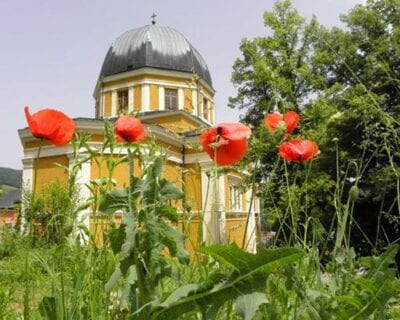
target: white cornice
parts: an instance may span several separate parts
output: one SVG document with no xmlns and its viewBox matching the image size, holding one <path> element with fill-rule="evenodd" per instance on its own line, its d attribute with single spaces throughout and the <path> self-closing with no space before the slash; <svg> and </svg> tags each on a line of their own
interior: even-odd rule
<svg viewBox="0 0 400 320">
<path fill-rule="evenodd" d="M 199 117 L 190 114 L 185 111 L 181 110 L 175 110 L 177 111 L 160 112 L 156 112 L 147 114 L 142 116 L 141 119 L 143 120 L 147 120 L 160 118 L 179 115 L 192 121 L 199 125 L 201 127 L 208 127 L 205 124 L 209 126 L 212 125 L 208 121 L 202 118 L 200 121 Z"/>
</svg>

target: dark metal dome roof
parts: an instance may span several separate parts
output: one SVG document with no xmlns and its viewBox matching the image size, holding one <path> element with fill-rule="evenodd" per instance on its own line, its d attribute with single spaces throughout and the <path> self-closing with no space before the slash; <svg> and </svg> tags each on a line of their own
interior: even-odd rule
<svg viewBox="0 0 400 320">
<path fill-rule="evenodd" d="M 150 25 L 128 31 L 124 33 L 114 41 L 107 53 L 100 73 L 100 77 L 116 74 L 144 67 L 151 67 L 176 71 L 191 72 L 195 71 L 199 77 L 212 87 L 211 76 L 205 61 L 200 54 L 181 33 L 169 27 Z"/>
</svg>

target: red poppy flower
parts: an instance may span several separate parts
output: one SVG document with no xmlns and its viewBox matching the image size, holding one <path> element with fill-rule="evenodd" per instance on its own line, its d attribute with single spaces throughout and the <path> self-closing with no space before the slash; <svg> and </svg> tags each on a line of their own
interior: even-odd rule
<svg viewBox="0 0 400 320">
<path fill-rule="evenodd" d="M 283 115 L 279 113 L 271 113 L 267 115 L 266 116 L 264 120 L 265 123 L 268 130 L 272 132 L 276 130 L 278 127 L 280 123 L 285 123 L 286 127 L 285 133 L 286 135 L 290 135 L 296 127 L 299 121 L 300 117 L 297 113 L 293 111 L 289 111 Z"/>
<path fill-rule="evenodd" d="M 309 160 L 313 158 L 319 154 L 319 150 L 318 145 L 314 142 L 310 140 L 293 139 L 287 142 L 282 143 L 279 148 L 279 153 L 281 157 L 289 161 L 298 162 Z"/>
<path fill-rule="evenodd" d="M 74 121 L 66 115 L 60 111 L 52 109 L 44 109 L 37 112 L 31 115 L 29 111 L 29 107 L 25 107 L 24 110 L 29 127 L 31 132 L 34 137 L 38 138 L 42 138 L 48 140 L 53 144 L 59 146 L 67 144 L 71 141 L 76 125 Z"/>
<path fill-rule="evenodd" d="M 251 129 L 240 123 L 222 123 L 202 133 L 200 140 L 204 150 L 218 165 L 233 165 L 243 158 L 247 149 L 247 140 L 251 134 Z M 214 158 L 216 154 L 216 160 Z"/>
<path fill-rule="evenodd" d="M 143 125 L 140 120 L 130 115 L 126 115 L 119 117 L 115 123 L 114 128 L 114 132 L 117 136 L 117 142 L 137 142 L 142 140 L 147 137 L 147 133 L 145 130 Z"/>
</svg>

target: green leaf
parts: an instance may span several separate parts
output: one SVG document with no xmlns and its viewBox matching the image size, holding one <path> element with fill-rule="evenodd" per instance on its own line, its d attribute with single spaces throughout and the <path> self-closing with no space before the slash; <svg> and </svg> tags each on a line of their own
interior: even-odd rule
<svg viewBox="0 0 400 320">
<path fill-rule="evenodd" d="M 164 206 L 158 209 L 157 208 L 156 214 L 160 217 L 164 217 L 168 219 L 170 221 L 174 223 L 177 223 L 179 220 L 179 216 L 177 213 L 177 209 L 170 206 Z"/>
<path fill-rule="evenodd" d="M 110 278 L 105 285 L 105 291 L 108 293 L 114 288 L 118 280 L 122 274 L 121 271 L 120 266 L 118 265 L 112 274 Z"/>
<path fill-rule="evenodd" d="M 168 248 L 171 255 L 178 258 L 181 263 L 188 263 L 189 259 L 189 256 L 186 250 L 184 241 L 185 239 L 183 234 L 178 230 L 162 221 L 161 220 L 159 224 L 160 230 L 160 242 Z"/>
<path fill-rule="evenodd" d="M 118 254 L 121 250 L 122 245 L 124 242 L 126 236 L 125 231 L 125 225 L 121 224 L 119 228 L 114 228 L 110 230 L 106 233 L 106 235 L 110 242 L 111 246 L 111 248 L 114 254 Z"/>
<path fill-rule="evenodd" d="M 255 292 L 250 294 L 239 296 L 236 301 L 235 308 L 235 312 L 245 318 L 245 320 L 251 320 L 255 315 L 261 304 L 267 303 L 268 301 L 266 297 L 266 294 L 261 292 Z"/>
<path fill-rule="evenodd" d="M 181 190 L 173 183 L 164 179 L 160 182 L 161 189 L 160 190 L 160 196 L 164 197 L 167 200 L 172 200 L 181 199 L 184 195 L 182 190 Z"/>
<path fill-rule="evenodd" d="M 215 245 L 207 247 L 203 250 L 216 260 L 225 265 L 233 268 L 240 273 L 246 273 L 251 272 L 259 268 L 267 268 L 264 270 L 274 269 L 280 266 L 296 261 L 303 255 L 303 251 L 295 248 L 282 248 L 270 250 L 262 249 L 256 255 L 246 252 L 241 249 L 234 243 L 229 246 L 221 245 Z"/>
<path fill-rule="evenodd" d="M 58 312 L 57 301 L 55 297 L 49 297 L 45 296 L 42 300 L 39 305 L 39 311 L 41 315 L 43 318 L 48 320 L 61 319 L 63 318 L 61 314 L 58 314 Z"/>
<path fill-rule="evenodd" d="M 384 253 L 377 257 L 372 256 L 370 257 L 364 257 L 360 258 L 360 263 L 369 268 L 367 275 L 368 278 L 375 278 L 380 273 L 384 272 L 390 265 L 394 263 L 396 255 L 400 246 L 396 244 L 397 245 L 392 245 L 388 247 L 388 248 Z"/>
<path fill-rule="evenodd" d="M 152 166 L 153 172 L 153 178 L 155 179 L 160 177 L 162 173 L 162 169 L 164 161 L 164 159 L 160 157 L 156 157 L 154 161 Z"/>
<path fill-rule="evenodd" d="M 188 284 L 181 287 L 176 290 L 165 300 L 160 305 L 160 306 L 165 307 L 167 307 L 173 303 L 184 297 L 188 296 L 188 294 L 198 289 L 199 285 L 197 284 Z"/>
<path fill-rule="evenodd" d="M 108 192 L 101 198 L 100 203 L 99 210 L 105 213 L 111 214 L 118 210 L 124 209 L 128 208 L 128 195 L 125 189 L 115 189 L 110 192 Z"/>
<path fill-rule="evenodd" d="M 151 319 L 170 319 L 188 312 L 192 311 L 196 304 L 202 310 L 208 310 L 212 305 L 215 311 L 228 301 L 239 298 L 239 296 L 257 291 L 264 291 L 266 286 L 266 281 L 269 273 L 280 267 L 294 262 L 300 259 L 304 255 L 301 250 L 293 248 L 284 248 L 272 250 L 264 250 L 255 255 L 243 251 L 235 245 L 228 246 L 218 245 L 213 245 L 204 250 L 214 258 L 225 265 L 232 268 L 232 272 L 224 276 L 211 277 L 204 283 L 200 283 L 199 288 L 193 292 L 165 308 L 158 308 L 152 312 Z"/>
</svg>

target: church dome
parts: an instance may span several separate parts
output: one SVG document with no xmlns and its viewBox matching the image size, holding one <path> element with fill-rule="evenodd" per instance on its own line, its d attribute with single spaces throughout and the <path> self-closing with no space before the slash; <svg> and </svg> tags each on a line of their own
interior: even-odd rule
<svg viewBox="0 0 400 320">
<path fill-rule="evenodd" d="M 198 76 L 212 88 L 212 83 L 210 73 L 206 63 L 200 54 L 181 33 L 169 27 L 152 25 L 148 25 L 125 32 L 113 42 L 107 53 L 100 73 L 100 77 L 104 77 L 144 67 L 148 67 L 185 72 L 196 72 Z"/>
</svg>

